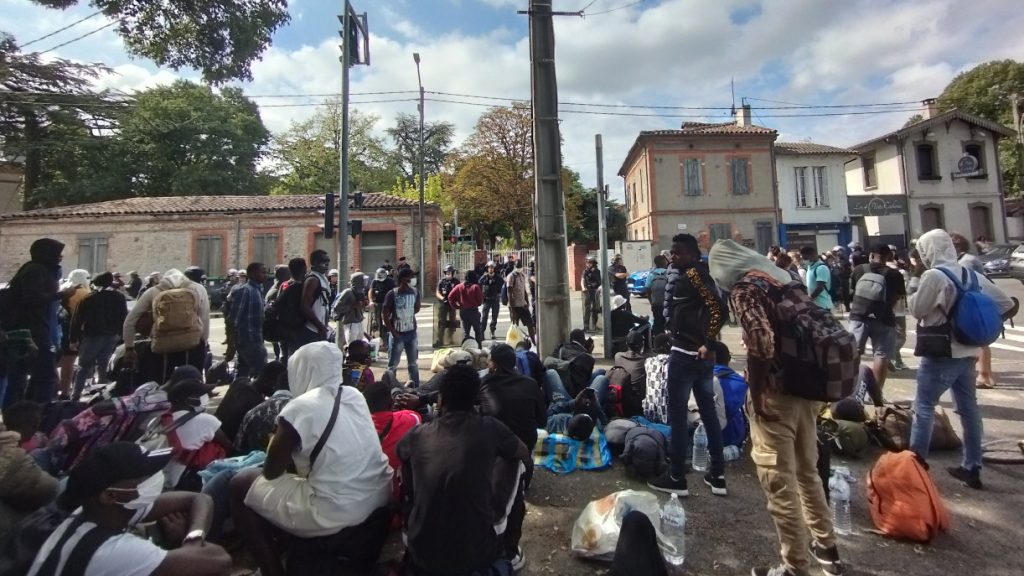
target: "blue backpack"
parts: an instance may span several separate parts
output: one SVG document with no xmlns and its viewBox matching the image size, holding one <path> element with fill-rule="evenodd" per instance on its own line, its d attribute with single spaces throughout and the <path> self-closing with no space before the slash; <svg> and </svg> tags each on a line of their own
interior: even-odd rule
<svg viewBox="0 0 1024 576">
<path fill-rule="evenodd" d="M 970 346 L 986 346 L 996 341 L 1002 332 L 1003 326 L 1002 317 L 995 300 L 981 291 L 976 273 L 964 267 L 962 278 L 958 279 L 954 273 L 944 267 L 936 267 L 952 281 L 957 290 L 957 297 L 949 314 L 954 339 L 962 344 Z"/>
</svg>

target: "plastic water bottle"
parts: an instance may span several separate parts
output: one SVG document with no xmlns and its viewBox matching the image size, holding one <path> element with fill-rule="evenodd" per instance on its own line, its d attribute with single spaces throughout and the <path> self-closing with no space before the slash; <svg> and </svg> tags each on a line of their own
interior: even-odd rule
<svg viewBox="0 0 1024 576">
<path fill-rule="evenodd" d="M 853 533 L 851 515 L 851 488 L 848 480 L 850 471 L 845 467 L 834 467 L 829 481 L 834 529 L 837 534 L 848 535 Z"/>
<path fill-rule="evenodd" d="M 692 465 L 693 470 L 701 472 L 706 471 L 708 467 L 709 456 L 708 447 L 708 440 L 704 424 L 700 423 L 694 434 L 692 460 Z"/>
<path fill-rule="evenodd" d="M 724 446 L 723 452 L 724 460 L 728 462 L 729 461 L 733 461 L 739 459 L 742 453 L 739 447 L 734 445 Z"/>
<path fill-rule="evenodd" d="M 685 511 L 677 495 L 672 493 L 669 500 L 663 505 L 660 511 L 660 530 L 665 540 L 662 550 L 665 561 L 673 568 L 679 568 L 684 564 L 685 556 L 685 528 L 686 518 Z"/>
</svg>

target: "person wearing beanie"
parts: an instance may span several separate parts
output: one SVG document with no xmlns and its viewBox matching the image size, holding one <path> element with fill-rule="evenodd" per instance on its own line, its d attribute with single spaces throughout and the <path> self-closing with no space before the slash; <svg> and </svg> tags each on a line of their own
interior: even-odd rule
<svg viewBox="0 0 1024 576">
<path fill-rule="evenodd" d="M 69 347 L 78 353 L 78 370 L 75 375 L 72 400 L 78 401 L 87 380 L 93 376 L 94 371 L 99 374 L 94 382 L 101 383 L 109 382 L 107 370 L 110 358 L 113 354 L 120 339 L 123 325 L 128 313 L 126 300 L 121 293 L 113 289 L 113 275 L 108 271 L 95 276 L 92 283 L 97 290 L 84 298 L 78 307 L 77 312 L 72 319 L 69 338 Z"/>
</svg>

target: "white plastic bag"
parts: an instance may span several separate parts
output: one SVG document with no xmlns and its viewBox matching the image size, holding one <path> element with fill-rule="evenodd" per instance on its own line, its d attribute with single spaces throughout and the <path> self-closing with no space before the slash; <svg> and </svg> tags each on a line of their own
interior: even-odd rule
<svg viewBox="0 0 1024 576">
<path fill-rule="evenodd" d="M 506 336 L 505 343 L 514 348 L 515 348 L 518 342 L 529 338 L 528 334 L 520 327 L 514 324 L 509 326 Z"/>
<path fill-rule="evenodd" d="M 656 529 L 659 525 L 659 504 L 657 496 L 648 491 L 623 490 L 591 502 L 584 508 L 573 527 L 571 541 L 571 551 L 575 556 L 591 559 L 609 561 L 613 559 L 623 518 L 630 511 L 637 510 L 647 515 Z"/>
</svg>

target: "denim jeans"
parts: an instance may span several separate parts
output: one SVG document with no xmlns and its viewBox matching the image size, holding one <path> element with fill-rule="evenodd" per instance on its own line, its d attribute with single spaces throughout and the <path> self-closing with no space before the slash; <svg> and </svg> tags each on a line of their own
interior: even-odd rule
<svg viewBox="0 0 1024 576">
<path fill-rule="evenodd" d="M 237 364 L 236 371 L 236 379 L 256 378 L 266 363 L 266 357 L 267 357 L 265 344 L 261 341 L 244 340 L 238 339 L 236 342 Z"/>
<path fill-rule="evenodd" d="M 9 365 L 6 390 L 3 400 L 3 407 L 7 407 L 13 403 L 25 399 L 34 401 L 41 404 L 45 404 L 53 400 L 56 392 L 57 381 L 55 349 L 52 344 L 35 342 L 39 350 L 35 356 L 13 362 Z"/>
<path fill-rule="evenodd" d="M 668 414 L 671 433 L 669 454 L 671 476 L 677 479 L 683 478 L 686 473 L 685 465 L 687 452 L 693 444 L 689 434 L 687 420 L 689 399 L 692 391 L 697 403 L 700 416 L 708 437 L 708 445 L 710 456 L 710 472 L 715 476 L 723 475 L 724 471 L 723 443 L 721 429 L 716 410 L 713 383 L 713 360 L 701 360 L 685 353 L 673 350 L 670 356 L 667 369 Z"/>
<path fill-rule="evenodd" d="M 557 372 L 549 368 L 545 373 L 543 386 L 548 407 L 547 416 L 563 413 L 572 413 L 575 399 L 569 394 Z M 603 409 L 604 405 L 607 400 L 609 388 L 609 382 L 606 376 L 602 373 L 593 375 L 589 388 L 594 390 L 598 403 L 599 408 Z"/>
<path fill-rule="evenodd" d="M 963 457 L 962 466 L 967 469 L 981 468 L 982 464 L 982 449 L 981 445 L 983 430 L 982 419 L 977 402 L 975 383 L 975 358 L 940 358 L 922 357 L 917 374 L 917 387 L 914 404 L 915 413 L 911 430 L 910 449 L 924 459 L 928 457 L 933 428 L 934 410 L 942 394 L 951 389 L 956 411 L 960 417 L 963 430 Z"/>
<path fill-rule="evenodd" d="M 79 343 L 78 358 L 78 370 L 75 376 L 72 400 L 78 401 L 87 380 L 93 373 L 98 368 L 99 381 L 107 381 L 107 365 L 118 343 L 120 336 L 116 335 L 84 336 Z"/>
<path fill-rule="evenodd" d="M 206 539 L 218 543 L 223 532 L 225 521 L 231 518 L 230 503 L 230 495 L 229 486 L 232 479 L 240 470 L 231 469 L 219 472 L 203 485 L 201 493 L 210 497 L 213 502 L 212 520 Z"/>
<path fill-rule="evenodd" d="M 401 358 L 401 354 L 404 348 L 407 361 L 409 376 L 415 387 L 419 387 L 420 383 L 418 365 L 418 343 L 416 330 L 400 333 L 396 336 L 392 335 L 389 351 L 388 364 L 388 370 L 397 373 L 397 368 Z"/>
</svg>

